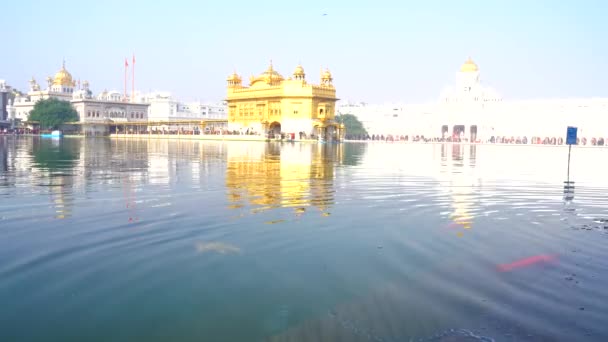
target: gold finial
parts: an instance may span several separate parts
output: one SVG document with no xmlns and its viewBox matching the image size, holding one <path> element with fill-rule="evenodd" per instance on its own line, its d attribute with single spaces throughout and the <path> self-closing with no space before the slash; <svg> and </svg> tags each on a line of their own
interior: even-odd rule
<svg viewBox="0 0 608 342">
<path fill-rule="evenodd" d="M 462 66 L 461 65 L 460 71 L 463 72 L 476 72 L 479 70 L 477 64 L 473 61 L 471 57 L 469 56 L 468 58 Z"/>
<path fill-rule="evenodd" d="M 63 58 L 62 67 L 64 70 L 65 68 L 65 58 Z"/>
</svg>

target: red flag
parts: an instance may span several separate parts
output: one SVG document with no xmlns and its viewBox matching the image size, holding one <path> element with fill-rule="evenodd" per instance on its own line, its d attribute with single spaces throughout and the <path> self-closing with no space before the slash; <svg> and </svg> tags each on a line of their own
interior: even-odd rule
<svg viewBox="0 0 608 342">
<path fill-rule="evenodd" d="M 128 61 L 125 57 L 125 67 L 126 67 L 130 66 L 128 65 Z"/>
<path fill-rule="evenodd" d="M 135 62 L 135 57 L 133 53 L 132 63 L 134 66 Z"/>
</svg>

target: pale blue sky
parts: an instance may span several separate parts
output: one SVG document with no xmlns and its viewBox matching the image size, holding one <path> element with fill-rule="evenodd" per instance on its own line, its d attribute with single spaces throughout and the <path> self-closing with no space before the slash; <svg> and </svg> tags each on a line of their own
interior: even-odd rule
<svg viewBox="0 0 608 342">
<path fill-rule="evenodd" d="M 287 78 L 298 63 L 303 63 L 309 82 L 318 82 L 320 67 L 328 67 L 333 72 L 339 98 L 373 103 L 392 102 L 415 103 L 436 100 L 442 88 L 452 83 L 456 71 L 469 54 L 478 63 L 484 83 L 493 87 L 507 99 L 608 96 L 608 1 L 597 0 L 559 1 L 530 0 L 392 1 L 166 1 L 162 2 L 106 0 L 94 1 L 6 1 L 1 7 L 4 41 L 0 59 L 0 78 L 21 89 L 26 89 L 28 80 L 33 74 L 40 83 L 58 70 L 64 57 L 74 78 L 88 79 L 95 94 L 105 88 L 123 90 L 123 58 L 137 54 L 137 88 L 144 90 L 167 90 L 182 99 L 221 100 L 225 94 L 225 79 L 234 69 L 245 78 L 263 71 L 271 58 L 276 68 Z"/>
</svg>

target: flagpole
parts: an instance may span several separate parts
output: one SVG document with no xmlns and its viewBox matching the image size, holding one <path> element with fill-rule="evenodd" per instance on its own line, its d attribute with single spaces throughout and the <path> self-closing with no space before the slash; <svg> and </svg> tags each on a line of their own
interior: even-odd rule
<svg viewBox="0 0 608 342">
<path fill-rule="evenodd" d="M 127 59 L 125 59 L 125 66 L 124 83 L 124 91 L 123 96 L 125 100 L 127 97 L 127 78 L 128 66 Z"/>
<path fill-rule="evenodd" d="M 135 57 L 133 53 L 132 66 L 132 85 L 131 102 L 135 101 L 134 100 L 134 89 L 135 71 Z"/>
</svg>

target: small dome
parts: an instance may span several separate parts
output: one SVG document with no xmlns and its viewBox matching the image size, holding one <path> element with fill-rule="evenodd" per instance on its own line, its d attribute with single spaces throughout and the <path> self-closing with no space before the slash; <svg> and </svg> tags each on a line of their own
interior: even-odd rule
<svg viewBox="0 0 608 342">
<path fill-rule="evenodd" d="M 321 78 L 324 79 L 332 79 L 332 76 L 329 70 L 327 68 L 322 74 Z"/>
<path fill-rule="evenodd" d="M 241 81 L 241 79 L 239 75 L 235 72 L 233 72 L 227 79 L 228 82 L 235 82 L 240 83 Z"/>
<path fill-rule="evenodd" d="M 305 74 L 303 67 L 300 65 L 298 65 L 295 69 L 293 75 L 296 76 L 304 76 Z"/>
<path fill-rule="evenodd" d="M 61 69 L 56 74 L 53 81 L 53 85 L 69 86 L 69 87 L 73 86 L 74 82 L 70 73 L 66 70 L 65 66 L 65 62 Z"/>
<path fill-rule="evenodd" d="M 478 68 L 477 64 L 469 57 L 461 67 L 460 70 L 460 72 L 478 72 L 479 69 Z"/>
</svg>

